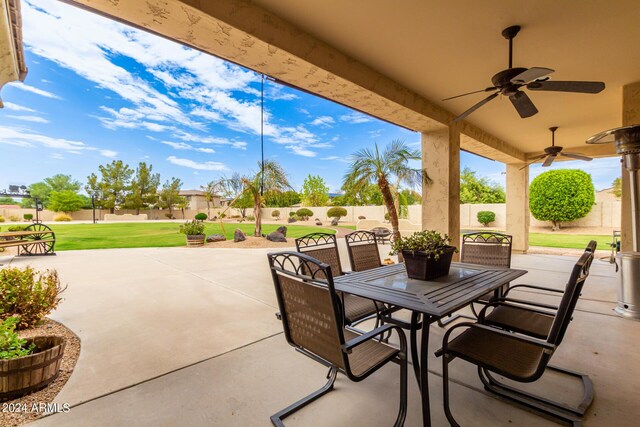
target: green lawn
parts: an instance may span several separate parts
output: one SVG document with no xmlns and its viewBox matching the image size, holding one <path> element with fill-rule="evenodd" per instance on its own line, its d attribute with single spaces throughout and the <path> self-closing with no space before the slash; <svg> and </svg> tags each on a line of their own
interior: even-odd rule
<svg viewBox="0 0 640 427">
<path fill-rule="evenodd" d="M 596 240 L 598 243 L 598 250 L 610 250 L 610 245 L 612 241 L 612 235 L 586 235 L 580 234 L 542 233 L 531 233 L 529 236 L 529 244 L 532 246 L 539 246 L 561 248 L 567 248 L 584 249 L 590 240 Z"/>
<path fill-rule="evenodd" d="M 132 223 L 88 224 L 49 224 L 56 234 L 55 251 L 95 249 L 152 247 L 166 247 L 185 246 L 185 236 L 178 233 L 180 222 L 174 223 Z M 312 232 L 324 232 L 334 234 L 335 230 L 319 227 L 288 225 L 287 237 L 299 237 Z M 226 239 L 233 239 L 234 230 L 238 228 L 250 236 L 254 231 L 254 223 L 224 223 Z M 218 233 L 222 234 L 220 223 L 207 223 L 205 231 L 207 235 Z M 279 225 L 271 224 L 264 224 L 262 228 L 263 233 L 269 233 L 276 230 Z"/>
</svg>

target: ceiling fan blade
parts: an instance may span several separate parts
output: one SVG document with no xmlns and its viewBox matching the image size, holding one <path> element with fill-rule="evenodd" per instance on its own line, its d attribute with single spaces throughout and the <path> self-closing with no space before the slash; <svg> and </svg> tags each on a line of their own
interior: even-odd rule
<svg viewBox="0 0 640 427">
<path fill-rule="evenodd" d="M 541 159 L 547 156 L 547 154 L 543 154 L 535 158 L 531 161 L 521 168 L 519 169 L 521 170 L 527 167 Z"/>
<path fill-rule="evenodd" d="M 484 89 L 466 93 L 459 95 L 443 99 L 441 100 L 444 101 L 445 101 L 461 97 L 477 93 L 486 92 L 497 89 L 496 87 L 489 87 Z"/>
<path fill-rule="evenodd" d="M 530 82 L 544 77 L 554 72 L 553 69 L 538 67 L 534 67 L 527 70 L 512 78 L 510 81 L 515 84 L 522 84 Z"/>
<path fill-rule="evenodd" d="M 456 122 L 462 120 L 482 106 L 490 101 L 499 95 L 498 91 L 495 93 L 490 95 L 467 110 L 453 120 L 453 122 Z"/>
<path fill-rule="evenodd" d="M 521 117 L 522 118 L 527 118 L 532 116 L 539 112 L 528 96 L 523 92 L 518 91 L 514 95 L 508 96 L 513 105 L 516 109 Z"/>
<path fill-rule="evenodd" d="M 566 157 L 577 159 L 580 160 L 589 161 L 593 160 L 590 157 L 575 153 L 567 153 L 563 152 L 560 154 Z"/>
<path fill-rule="evenodd" d="M 556 155 L 549 155 L 542 165 L 542 167 L 548 167 L 552 164 L 556 157 Z"/>
<path fill-rule="evenodd" d="M 551 80 L 547 81 L 536 81 L 529 83 L 526 87 L 531 90 L 548 91 L 583 93 L 595 94 L 600 92 L 605 89 L 605 84 L 602 82 L 574 81 L 554 81 Z"/>
</svg>

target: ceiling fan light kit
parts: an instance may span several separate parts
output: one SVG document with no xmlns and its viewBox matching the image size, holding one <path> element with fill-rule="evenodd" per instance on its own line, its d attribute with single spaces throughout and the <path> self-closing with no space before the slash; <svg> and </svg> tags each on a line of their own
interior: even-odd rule
<svg viewBox="0 0 640 427">
<path fill-rule="evenodd" d="M 578 81 L 551 81 L 548 76 L 555 71 L 549 68 L 539 67 L 526 68 L 518 67 L 513 67 L 513 40 L 522 27 L 515 25 L 502 30 L 502 36 L 509 40 L 509 59 L 508 68 L 497 73 L 491 79 L 493 86 L 479 90 L 443 99 L 445 101 L 477 93 L 495 91 L 495 92 L 474 105 L 452 120 L 456 122 L 462 120 L 481 107 L 501 94 L 508 97 L 521 118 L 527 118 L 537 114 L 538 110 L 526 93 L 520 90 L 524 88 L 534 91 L 547 91 L 595 94 L 601 92 L 605 87 L 604 82 Z"/>
</svg>

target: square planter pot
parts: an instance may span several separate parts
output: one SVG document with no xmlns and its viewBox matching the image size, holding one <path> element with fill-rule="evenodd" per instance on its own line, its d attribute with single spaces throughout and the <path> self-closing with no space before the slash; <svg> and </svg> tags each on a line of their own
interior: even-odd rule
<svg viewBox="0 0 640 427">
<path fill-rule="evenodd" d="M 408 277 L 413 279 L 424 280 L 432 280 L 438 277 L 448 275 L 454 252 L 456 248 L 452 246 L 447 246 L 437 260 L 433 257 L 428 257 L 425 252 L 417 251 L 402 251 L 405 262 Z"/>
</svg>

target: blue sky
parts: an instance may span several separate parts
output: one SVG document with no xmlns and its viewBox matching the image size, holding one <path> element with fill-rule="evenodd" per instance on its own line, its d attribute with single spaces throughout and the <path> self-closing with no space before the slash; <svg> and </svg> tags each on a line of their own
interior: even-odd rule
<svg viewBox="0 0 640 427">
<path fill-rule="evenodd" d="M 256 169 L 260 154 L 260 75 L 208 55 L 53 0 L 22 0 L 24 40 L 29 73 L 25 82 L 6 85 L 1 94 L 6 106 L 0 111 L 1 189 L 10 184 L 29 184 L 58 173 L 70 174 L 82 182 L 102 164 L 118 158 L 135 167 L 141 161 L 151 163 L 164 180 L 174 176 L 182 179 L 184 189 L 196 188 L 217 177 L 235 172 L 246 173 Z M 376 142 L 382 146 L 394 139 L 402 139 L 419 149 L 420 135 L 361 114 L 319 98 L 265 80 L 265 156 L 276 160 L 284 166 L 295 188 L 299 189 L 307 174 L 321 175 L 333 191 L 338 191 L 351 153 Z M 598 189 L 607 187 L 619 173 L 618 159 L 602 159 L 591 162 L 563 162 L 554 167 L 579 167 L 591 173 Z M 463 152 L 461 164 L 496 182 L 504 184 L 504 165 Z M 534 165 L 532 177 L 544 170 Z"/>
</svg>

